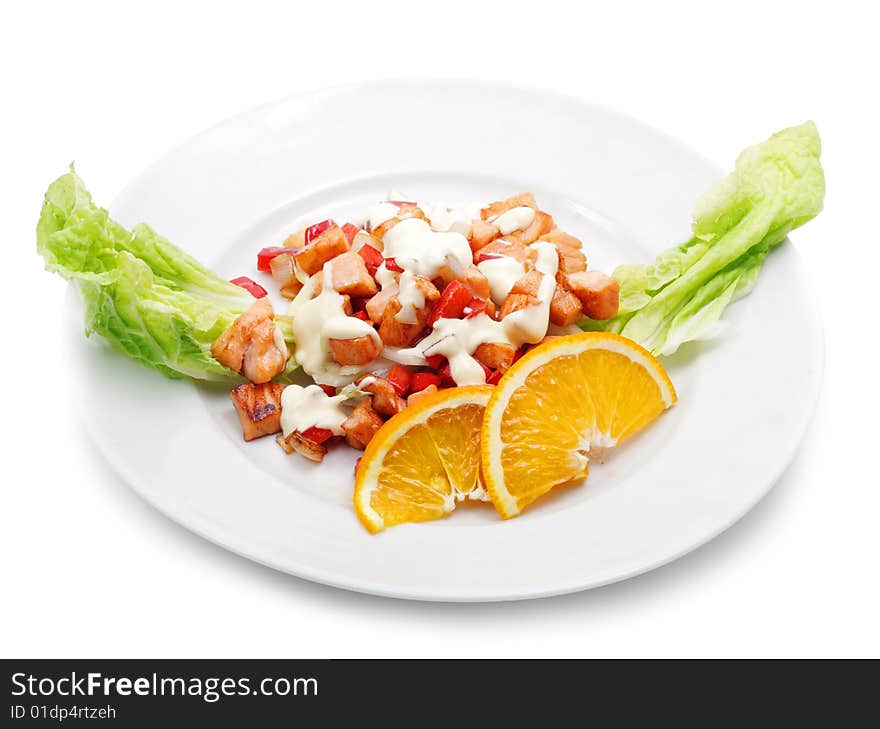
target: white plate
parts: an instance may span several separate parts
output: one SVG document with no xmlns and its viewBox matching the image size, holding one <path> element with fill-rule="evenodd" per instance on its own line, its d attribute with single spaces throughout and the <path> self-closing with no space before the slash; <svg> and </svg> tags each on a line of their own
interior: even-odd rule
<svg viewBox="0 0 880 729">
<path fill-rule="evenodd" d="M 561 490 L 513 521 L 501 522 L 486 505 L 462 506 L 447 520 L 423 525 L 403 525 L 371 537 L 360 526 L 350 505 L 355 453 L 340 447 L 319 466 L 282 454 L 271 438 L 245 445 L 226 392 L 169 380 L 120 356 L 99 342 L 84 343 L 79 325 L 70 329 L 82 376 L 79 391 L 88 428 L 108 459 L 142 496 L 166 515 L 223 547 L 291 574 L 344 588 L 403 598 L 460 601 L 518 599 L 577 591 L 629 577 L 669 562 L 711 539 L 747 512 L 770 488 L 794 454 L 816 401 L 822 366 L 822 335 L 793 250 L 788 242 L 770 257 L 754 294 L 728 311 L 729 327 L 717 343 L 689 346 L 666 363 L 681 401 L 646 432 L 594 467 L 586 484 Z M 397 188 L 417 197 L 461 202 L 495 199 L 529 189 L 564 228 L 585 239 L 592 266 L 608 270 L 621 261 L 639 261 L 688 236 L 690 213 L 698 194 L 722 173 L 686 148 L 640 123 L 571 99 L 495 84 L 454 81 L 395 81 L 344 87 L 290 98 L 235 117 L 190 140 L 139 176 L 110 207 L 125 225 L 145 221 L 227 277 L 254 274 L 256 251 L 281 240 L 298 222 L 345 216 Z"/>
</svg>

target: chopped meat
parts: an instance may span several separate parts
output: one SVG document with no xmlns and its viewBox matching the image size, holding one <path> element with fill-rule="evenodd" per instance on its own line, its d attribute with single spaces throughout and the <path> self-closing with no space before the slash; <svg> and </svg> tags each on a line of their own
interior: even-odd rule
<svg viewBox="0 0 880 729">
<path fill-rule="evenodd" d="M 421 399 L 438 391 L 438 387 L 434 384 L 431 384 L 426 387 L 409 395 L 407 399 L 407 406 L 412 405 Z"/>
<path fill-rule="evenodd" d="M 565 276 L 565 282 L 568 289 L 580 299 L 585 315 L 590 318 L 599 320 L 608 319 L 616 316 L 619 306 L 619 282 L 612 277 L 600 272 L 591 271 L 570 274 Z"/>
<path fill-rule="evenodd" d="M 515 231 L 506 236 L 509 240 L 515 241 L 524 245 L 528 245 L 536 241 L 543 235 L 547 234 L 553 229 L 554 223 L 551 216 L 537 209 L 533 220 L 524 230 Z"/>
<path fill-rule="evenodd" d="M 511 292 L 505 298 L 500 309 L 499 318 L 502 319 L 513 312 L 521 310 L 539 303 L 537 298 L 528 294 L 520 294 Z"/>
<path fill-rule="evenodd" d="M 497 369 L 503 372 L 507 370 L 513 363 L 516 357 L 517 349 L 513 345 L 506 343 L 484 343 L 479 345 L 473 354 L 473 357 L 483 364 L 491 369 Z"/>
<path fill-rule="evenodd" d="M 518 279 L 511 289 L 511 293 L 518 294 L 525 294 L 537 298 L 540 285 L 543 279 L 543 274 L 536 270 L 532 270 Z"/>
<path fill-rule="evenodd" d="M 229 393 L 238 414 L 242 429 L 244 440 L 249 441 L 267 435 L 279 432 L 281 428 L 280 423 L 281 406 L 280 401 L 283 386 L 273 382 L 258 384 L 240 384 Z"/>
<path fill-rule="evenodd" d="M 358 387 L 365 392 L 372 393 L 372 406 L 374 410 L 382 415 L 390 417 L 402 411 L 406 406 L 406 401 L 398 395 L 392 384 L 384 378 L 370 375 L 362 379 L 362 383 L 358 383 Z"/>
<path fill-rule="evenodd" d="M 368 402 L 364 401 L 359 404 L 341 426 L 346 435 L 346 442 L 353 448 L 363 450 L 383 424 L 383 420 L 373 409 Z"/>
<path fill-rule="evenodd" d="M 382 342 L 370 334 L 350 339 L 342 339 L 330 338 L 329 342 L 334 360 L 341 365 L 354 365 L 358 366 L 366 364 L 377 358 L 382 350 Z"/>
<path fill-rule="evenodd" d="M 469 237 L 469 241 L 472 252 L 475 253 L 493 241 L 500 236 L 500 230 L 494 225 L 482 220 L 474 220 L 472 226 Z"/>
<path fill-rule="evenodd" d="M 397 287 L 389 287 L 380 291 L 367 301 L 365 305 L 365 310 L 371 321 L 377 324 L 381 322 L 386 309 L 397 293 Z"/>
<path fill-rule="evenodd" d="M 566 326 L 574 323 L 582 317 L 583 311 L 580 300 L 563 286 L 559 284 L 557 284 L 550 306 L 550 321 L 554 324 L 561 326 Z"/>
<path fill-rule="evenodd" d="M 501 201 L 497 201 L 482 209 L 480 217 L 484 220 L 497 216 L 515 207 L 529 207 L 537 209 L 537 205 L 533 193 L 527 192 Z"/>
<path fill-rule="evenodd" d="M 514 241 L 505 237 L 496 240 L 482 248 L 477 255 L 477 261 L 484 255 L 502 255 L 511 257 L 523 263 L 534 259 L 535 252 L 529 249 L 519 241 Z"/>
<path fill-rule="evenodd" d="M 305 229 L 302 229 L 288 236 L 283 243 L 283 247 L 296 248 L 303 248 L 305 245 Z"/>
<path fill-rule="evenodd" d="M 426 304 L 436 302 L 441 296 L 440 292 L 430 279 L 420 276 L 413 276 L 413 283 L 425 300 Z M 430 310 L 427 306 L 416 311 L 417 320 L 423 323 L 428 320 L 430 314 Z"/>
<path fill-rule="evenodd" d="M 406 204 L 398 206 L 398 214 L 394 217 L 382 223 L 370 232 L 374 237 L 382 240 L 387 232 L 398 223 L 405 219 L 411 218 L 426 219 L 424 212 L 414 204 Z"/>
<path fill-rule="evenodd" d="M 402 307 L 397 298 L 392 296 L 384 310 L 378 332 L 380 337 L 385 345 L 398 347 L 409 346 L 423 331 L 424 325 L 420 323 L 406 323 L 398 321 L 395 317 Z M 370 302 L 366 305 L 370 307 Z"/>
<path fill-rule="evenodd" d="M 316 443 L 305 438 L 300 433 L 295 431 L 286 438 L 279 434 L 276 438 L 276 442 L 288 455 L 295 451 L 312 461 L 321 462 L 328 451 L 327 445 L 323 443 Z"/>
<path fill-rule="evenodd" d="M 573 248 L 556 245 L 558 253 L 559 259 L 558 271 L 562 273 L 567 274 L 587 271 L 587 260 L 582 251 Z"/>
<path fill-rule="evenodd" d="M 582 250 L 582 244 L 580 240 L 573 236 L 558 229 L 555 229 L 541 236 L 538 240 L 551 242 L 558 248 L 562 247 L 571 248 L 578 250 Z"/>
<path fill-rule="evenodd" d="M 307 245 L 301 248 L 296 249 L 294 256 L 297 266 L 305 273 L 310 276 L 320 271 L 326 262 L 349 250 L 349 243 L 342 229 L 338 225 L 332 224 Z"/>
<path fill-rule="evenodd" d="M 250 308 L 236 319 L 212 344 L 212 355 L 222 364 L 243 375 L 252 382 L 258 384 L 267 382 L 283 371 L 289 356 L 286 345 L 282 351 L 275 342 L 276 327 L 272 305 L 268 298 L 260 298 Z"/>
<path fill-rule="evenodd" d="M 457 277 L 471 292 L 474 297 L 482 299 L 486 299 L 490 297 L 491 293 L 490 285 L 487 278 L 475 265 L 471 265 L 463 270 Z"/>
<path fill-rule="evenodd" d="M 363 259 L 357 252 L 347 251 L 333 259 L 332 272 L 333 288 L 341 294 L 362 297 L 372 296 L 377 293 L 377 286 L 375 281 L 369 273 Z"/>
</svg>

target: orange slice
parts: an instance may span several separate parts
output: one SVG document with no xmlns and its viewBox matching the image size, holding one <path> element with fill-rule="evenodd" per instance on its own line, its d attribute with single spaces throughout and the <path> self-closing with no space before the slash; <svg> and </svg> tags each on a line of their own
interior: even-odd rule
<svg viewBox="0 0 880 729">
<path fill-rule="evenodd" d="M 489 500 L 480 480 L 480 428 L 486 404 L 494 388 L 490 386 L 465 386 L 447 389 L 423 398 L 386 422 L 371 440 L 357 469 L 354 496 L 354 507 L 361 522 L 372 533 L 402 522 L 421 522 L 445 517 L 463 499 Z"/>
<path fill-rule="evenodd" d="M 482 467 L 488 493 L 502 518 L 516 517 L 527 506 L 556 486 L 586 476 L 589 448 L 613 446 L 640 431 L 677 400 L 671 380 L 655 357 L 632 340 L 611 333 L 583 333 L 555 338 L 530 351 L 507 372 L 493 392 L 486 409 L 482 430 Z"/>
</svg>

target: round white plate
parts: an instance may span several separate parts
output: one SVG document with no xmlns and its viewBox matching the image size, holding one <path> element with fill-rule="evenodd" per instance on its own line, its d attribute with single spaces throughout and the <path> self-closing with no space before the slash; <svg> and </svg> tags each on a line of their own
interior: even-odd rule
<svg viewBox="0 0 880 729">
<path fill-rule="evenodd" d="M 519 599 L 577 591 L 629 577 L 671 561 L 711 539 L 747 512 L 770 488 L 794 454 L 816 401 L 822 366 L 822 336 L 792 247 L 787 243 L 770 257 L 755 292 L 727 312 L 728 328 L 716 343 L 687 346 L 666 363 L 681 401 L 647 431 L 592 468 L 586 483 L 560 490 L 515 520 L 502 522 L 488 505 L 465 505 L 443 521 L 420 525 L 402 525 L 372 537 L 360 526 L 350 504 L 356 453 L 340 447 L 319 466 L 282 453 L 270 437 L 245 445 L 226 391 L 170 380 L 123 357 L 99 341 L 84 342 L 79 325 L 70 327 L 82 378 L 78 390 L 87 427 L 107 458 L 143 497 L 166 515 L 223 547 L 294 575 L 345 588 L 401 598 L 459 601 Z M 568 98 L 496 84 L 455 81 L 392 81 L 337 88 L 287 99 L 232 118 L 188 141 L 140 175 L 111 206 L 111 213 L 127 226 L 143 220 L 226 277 L 255 274 L 255 254 L 262 246 L 276 244 L 299 225 L 332 215 L 341 220 L 396 188 L 419 198 L 459 202 L 491 200 L 530 189 L 561 226 L 584 240 L 592 266 L 608 271 L 618 262 L 647 260 L 660 250 L 689 237 L 690 212 L 698 194 L 723 173 L 680 144 L 633 120 Z"/>
</svg>

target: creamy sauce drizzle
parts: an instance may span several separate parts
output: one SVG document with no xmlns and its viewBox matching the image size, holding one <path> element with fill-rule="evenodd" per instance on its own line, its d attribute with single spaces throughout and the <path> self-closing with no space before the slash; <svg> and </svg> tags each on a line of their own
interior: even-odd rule
<svg viewBox="0 0 880 729">
<path fill-rule="evenodd" d="M 527 227 L 533 222 L 535 215 L 535 209 L 525 206 L 518 206 L 506 211 L 490 220 L 500 231 L 503 235 L 507 235 L 517 230 L 523 229 Z"/>
<path fill-rule="evenodd" d="M 323 270 L 310 278 L 291 303 L 288 312 L 292 319 L 296 348 L 294 356 L 305 372 L 318 382 L 337 386 L 350 383 L 358 373 L 370 366 L 341 366 L 333 360 L 329 339 L 352 339 L 369 335 L 380 345 L 379 335 L 370 324 L 357 318 L 346 315 L 343 307 L 344 299 L 332 286 L 332 274 L 333 260 L 325 264 Z M 322 285 L 321 293 L 313 298 L 319 279 Z"/>
<path fill-rule="evenodd" d="M 500 255 L 496 258 L 487 259 L 477 264 L 477 268 L 486 276 L 490 286 L 491 298 L 495 304 L 500 306 L 518 279 L 524 275 L 525 271 L 524 265 L 514 257 Z"/>
<path fill-rule="evenodd" d="M 332 431 L 336 435 L 344 435 L 341 425 L 349 416 L 342 406 L 351 396 L 347 394 L 328 396 L 317 384 L 304 387 L 295 384 L 286 386 L 281 395 L 281 421 L 282 433 L 285 438 L 295 431 L 302 432 L 311 427 L 323 428 Z"/>
</svg>

